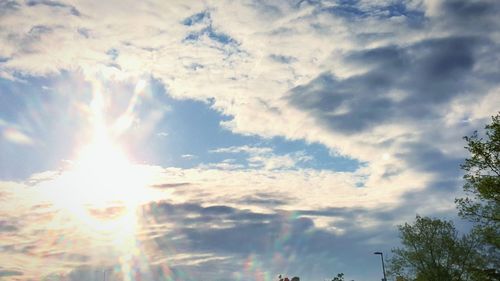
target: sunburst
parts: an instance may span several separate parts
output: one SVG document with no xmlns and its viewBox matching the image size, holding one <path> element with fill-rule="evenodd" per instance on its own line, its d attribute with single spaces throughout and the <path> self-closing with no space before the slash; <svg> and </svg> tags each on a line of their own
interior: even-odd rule
<svg viewBox="0 0 500 281">
<path fill-rule="evenodd" d="M 122 251 L 130 251 L 136 234 L 138 223 L 138 211 L 140 206 L 152 199 L 152 193 L 148 186 L 151 179 L 150 174 L 144 166 L 133 164 L 117 143 L 113 130 L 108 129 L 105 122 L 103 96 L 100 90 L 96 89 L 90 107 L 89 115 L 92 125 L 92 134 L 91 141 L 80 149 L 70 168 L 55 179 L 42 185 L 42 190 L 56 208 L 63 211 L 76 221 L 80 228 L 89 238 L 98 237 L 110 242 Z M 139 82 L 139 88 L 143 88 L 143 82 Z M 129 110 L 124 114 L 131 114 Z"/>
</svg>

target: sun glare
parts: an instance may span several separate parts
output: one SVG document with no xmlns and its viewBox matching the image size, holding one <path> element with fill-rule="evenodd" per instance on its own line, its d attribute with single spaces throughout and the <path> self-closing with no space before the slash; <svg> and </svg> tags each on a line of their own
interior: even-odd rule
<svg viewBox="0 0 500 281">
<path fill-rule="evenodd" d="M 97 90 L 91 104 L 91 113 L 89 117 L 92 122 L 93 132 L 90 143 L 80 149 L 75 161 L 72 162 L 71 168 L 64 172 L 55 180 L 45 184 L 43 191 L 55 207 L 70 215 L 77 223 L 82 231 L 91 237 L 98 236 L 117 246 L 122 250 L 127 250 L 135 237 L 138 221 L 137 211 L 141 205 L 152 198 L 147 187 L 150 180 L 147 172 L 141 166 L 132 164 L 126 155 L 115 142 L 111 131 L 107 129 L 103 116 L 104 108 L 102 95 Z"/>
</svg>

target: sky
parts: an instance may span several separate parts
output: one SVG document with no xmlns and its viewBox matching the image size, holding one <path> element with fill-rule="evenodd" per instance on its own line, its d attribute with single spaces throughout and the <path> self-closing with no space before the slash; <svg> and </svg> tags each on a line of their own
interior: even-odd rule
<svg viewBox="0 0 500 281">
<path fill-rule="evenodd" d="M 463 195 L 460 165 L 467 156 L 463 137 L 483 128 L 500 109 L 500 2 L 493 0 L 325 0 L 111 1 L 0 0 L 0 280 L 163 280 L 274 281 L 279 274 L 304 280 L 330 280 L 342 271 L 348 280 L 365 281 L 382 279 L 380 258 L 372 253 L 381 250 L 387 259 L 399 244 L 397 226 L 414 220 L 416 214 L 453 220 L 460 232 L 471 226 L 458 218 L 454 199 Z"/>
</svg>

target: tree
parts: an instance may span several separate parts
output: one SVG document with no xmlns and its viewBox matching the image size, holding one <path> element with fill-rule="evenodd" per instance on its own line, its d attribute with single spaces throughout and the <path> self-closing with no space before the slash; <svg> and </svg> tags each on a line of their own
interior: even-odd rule
<svg viewBox="0 0 500 281">
<path fill-rule="evenodd" d="M 412 280 L 438 281 L 447 280 L 478 280 L 475 275 L 472 269 L 481 266 L 482 260 L 476 250 L 478 243 L 473 234 L 459 236 L 452 222 L 425 217 L 421 217 L 417 215 L 415 223 L 411 224 L 406 223 L 398 227 L 399 229 L 402 247 L 393 249 L 393 256 L 389 261 L 389 270 L 392 275 L 404 277 L 405 279 Z"/>
<path fill-rule="evenodd" d="M 499 249 L 500 245 L 500 135 L 500 111 L 497 115 L 492 117 L 492 123 L 485 126 L 485 139 L 479 137 L 477 131 L 471 136 L 463 138 L 468 142 L 466 148 L 470 153 L 470 158 L 467 158 L 461 168 L 465 171 L 464 180 L 465 178 L 464 190 L 469 197 L 456 199 L 457 206 L 459 210 L 459 215 L 471 221 L 476 223 L 475 231 L 480 234 L 485 247 L 485 254 L 489 263 L 490 268 L 489 272 L 497 277 L 493 278 L 498 280 L 498 274 L 495 269 L 500 267 Z"/>
<path fill-rule="evenodd" d="M 331 280 L 333 281 L 344 281 L 344 273 L 338 273 L 340 274 L 336 274 L 338 275 Z"/>
</svg>

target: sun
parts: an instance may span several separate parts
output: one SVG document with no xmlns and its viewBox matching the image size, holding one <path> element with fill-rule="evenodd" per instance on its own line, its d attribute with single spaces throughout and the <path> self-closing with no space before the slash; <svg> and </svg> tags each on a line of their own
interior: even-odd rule
<svg viewBox="0 0 500 281">
<path fill-rule="evenodd" d="M 81 227 L 91 233 L 103 235 L 107 233 L 116 233 L 132 235 L 137 225 L 137 211 L 141 204 L 147 200 L 147 193 L 148 177 L 139 166 L 132 164 L 121 150 L 104 135 L 98 135 L 90 144 L 81 149 L 79 158 L 74 161 L 70 169 L 63 172 L 59 177 L 45 185 L 44 192 L 50 199 L 51 203 L 80 223 Z"/>
<path fill-rule="evenodd" d="M 89 119 L 92 124 L 92 135 L 89 142 L 80 149 L 70 168 L 62 172 L 59 177 L 43 185 L 42 189 L 44 194 L 57 209 L 62 211 L 79 225 L 80 232 L 92 239 L 98 237 L 104 239 L 122 249 L 127 249 L 134 240 L 138 225 L 138 213 L 140 206 L 152 199 L 152 194 L 148 188 L 151 177 L 150 173 L 142 166 L 133 164 L 117 143 L 112 130 L 108 129 L 104 120 L 104 107 L 102 94 L 98 90 L 92 99 Z"/>
<path fill-rule="evenodd" d="M 124 204 L 129 207 L 136 206 L 136 204 L 142 196 L 141 192 L 145 184 L 145 180 L 139 168 L 131 163 L 117 145 L 111 142 L 106 135 L 98 135 L 93 142 L 81 150 L 80 155 L 71 172 L 74 179 L 78 181 L 77 185 L 80 189 L 85 191 L 85 195 L 79 199 L 84 203 L 97 207 L 105 207 L 117 202 Z"/>
</svg>

